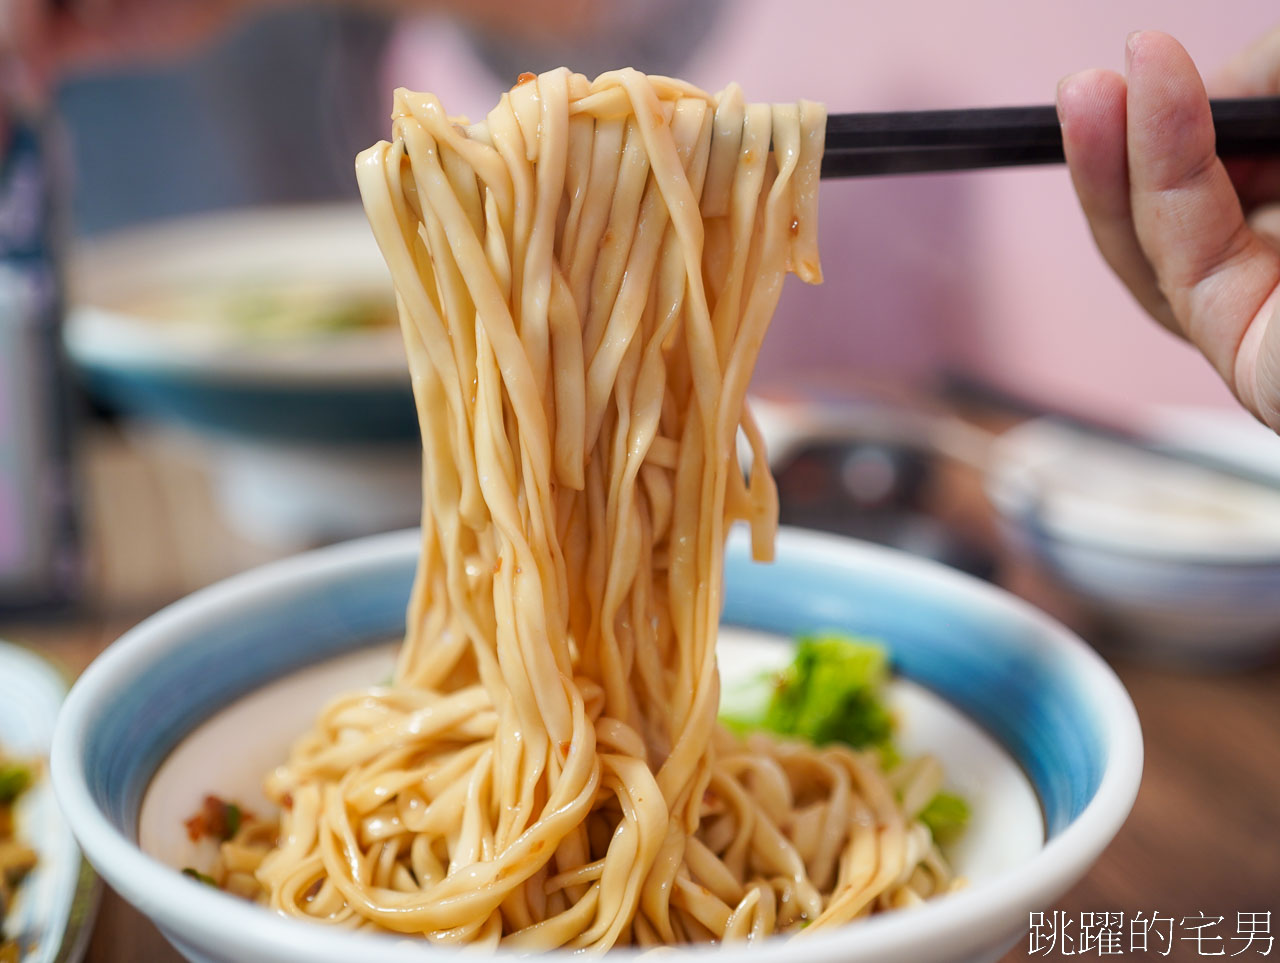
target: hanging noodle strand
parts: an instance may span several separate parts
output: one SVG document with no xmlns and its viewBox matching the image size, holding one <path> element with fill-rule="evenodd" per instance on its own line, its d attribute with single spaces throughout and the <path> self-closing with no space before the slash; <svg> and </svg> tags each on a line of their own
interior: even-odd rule
<svg viewBox="0 0 1280 963">
<path fill-rule="evenodd" d="M 356 171 L 371 225 L 394 280 L 425 452 L 421 554 L 393 684 L 333 700 L 267 785 L 284 810 L 278 840 L 255 869 L 265 900 L 278 912 L 342 926 L 374 927 L 438 941 L 533 951 L 745 939 L 838 925 L 878 910 L 910 905 L 951 886 L 951 874 L 916 814 L 940 778 L 934 765 L 918 765 L 893 785 L 870 754 L 731 735 L 717 723 L 719 680 L 715 655 L 725 534 L 735 521 L 749 524 L 756 558 L 769 559 L 778 511 L 760 435 L 743 399 L 786 273 L 819 283 L 816 204 L 825 115 L 819 104 L 749 105 L 734 85 L 713 97 L 683 82 L 622 69 L 590 80 L 562 69 L 521 79 L 480 124 L 455 122 L 431 94 L 396 92 L 393 137 L 360 154 Z M 750 477 L 743 477 L 734 451 L 740 432 L 755 452 Z"/>
</svg>

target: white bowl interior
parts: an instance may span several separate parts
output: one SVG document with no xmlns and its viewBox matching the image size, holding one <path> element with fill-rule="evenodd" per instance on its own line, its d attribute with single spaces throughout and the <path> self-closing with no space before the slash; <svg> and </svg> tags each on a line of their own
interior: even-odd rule
<svg viewBox="0 0 1280 963">
<path fill-rule="evenodd" d="M 261 791 L 264 776 L 286 758 L 291 742 L 305 731 L 326 700 L 350 689 L 379 683 L 390 676 L 396 646 L 386 645 L 356 651 L 302 670 L 246 696 L 210 718 L 184 739 L 158 769 L 145 795 L 139 815 L 138 836 L 141 850 L 171 867 L 208 868 L 216 854 L 214 842 L 192 843 L 183 825 L 209 793 L 236 801 L 259 815 L 275 812 Z M 1005 750 L 977 725 L 929 690 L 904 680 L 894 680 L 889 699 L 901 726 L 898 744 L 907 756 L 931 753 L 943 762 L 950 786 L 970 800 L 973 819 L 961 838 L 947 850 L 956 872 L 972 882 L 989 879 L 1026 862 L 1044 847 L 1044 828 L 1039 801 L 1026 776 Z M 790 646 L 784 638 L 727 626 L 718 640 L 725 691 L 782 667 L 789 659 Z M 236 753 L 225 752 L 227 746 L 240 747 Z"/>
</svg>

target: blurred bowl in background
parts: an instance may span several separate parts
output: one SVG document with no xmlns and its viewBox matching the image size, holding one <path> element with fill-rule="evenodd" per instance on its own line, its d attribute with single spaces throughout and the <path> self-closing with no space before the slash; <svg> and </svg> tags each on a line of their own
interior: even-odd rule
<svg viewBox="0 0 1280 963">
<path fill-rule="evenodd" d="M 938 561 L 986 580 L 994 574 L 994 556 L 989 547 L 937 515 L 936 493 L 947 458 L 971 461 L 985 452 L 986 438 L 922 396 L 845 379 L 839 388 L 797 384 L 753 396 L 749 402 L 763 438 L 779 490 L 781 524 L 831 532 L 874 542 Z M 740 449 L 744 463 L 751 459 L 745 441 Z"/>
<path fill-rule="evenodd" d="M 855 384 L 845 384 L 839 392 L 806 386 L 789 386 L 785 392 L 775 388 L 753 393 L 749 398 L 751 409 L 765 441 L 770 463 L 776 470 L 788 464 L 806 447 L 825 443 L 863 442 L 919 450 L 930 450 L 938 429 L 940 415 L 919 398 L 901 394 L 889 396 L 873 387 L 860 388 Z M 744 456 L 749 456 L 749 449 L 743 449 Z"/>
<path fill-rule="evenodd" d="M 205 438 L 222 505 L 237 529 L 255 540 L 291 547 L 412 524 L 420 506 L 420 460 L 416 414 L 388 272 L 358 204 L 228 211 L 135 228 L 85 244 L 74 259 L 71 279 L 72 307 L 64 335 L 68 353 L 91 397 L 111 410 Z"/>
<path fill-rule="evenodd" d="M 357 535 L 387 531 L 415 523 L 421 516 L 421 450 L 417 442 L 403 444 L 359 443 L 321 445 L 281 442 L 266 443 L 238 438 L 207 439 L 212 458 L 214 489 L 230 527 L 244 539 L 284 549 L 342 540 Z"/>
<path fill-rule="evenodd" d="M 1000 530 L 1014 558 L 1038 565 L 1106 626 L 1111 644 L 1157 659 L 1240 665 L 1264 661 L 1280 655 L 1280 439 L 1241 412 L 1178 408 L 1162 410 L 1150 417 L 1145 434 L 1168 454 L 1210 457 L 1277 481 L 1273 487 L 1091 434 L 1048 418 L 1026 422 L 1003 435 L 994 444 L 986 481 L 988 495 L 998 513 Z"/>
<path fill-rule="evenodd" d="M 73 259 L 70 312 L 65 337 L 68 353 L 96 399 L 130 414 L 224 432 L 316 442 L 417 437 L 416 421 L 390 280 L 362 210 L 354 204 L 243 210 L 182 219 L 124 231 L 86 244 Z"/>
</svg>

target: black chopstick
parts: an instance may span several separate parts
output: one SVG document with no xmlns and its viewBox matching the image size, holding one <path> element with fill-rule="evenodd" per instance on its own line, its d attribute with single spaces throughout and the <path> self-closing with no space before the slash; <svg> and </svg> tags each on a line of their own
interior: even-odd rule
<svg viewBox="0 0 1280 963">
<path fill-rule="evenodd" d="M 836 114 L 828 116 L 822 172 L 823 178 L 952 171 L 1059 163 L 1064 161 L 1061 132 L 1054 106 L 1040 106 L 897 112 Z M 1222 157 L 1280 156 L 1280 97 L 1213 100 L 1211 104 L 1217 137 L 1217 152 Z"/>
<path fill-rule="evenodd" d="M 940 392 L 944 400 L 972 415 L 984 411 L 1027 419 L 1037 418 L 1054 422 L 1079 434 L 1104 441 L 1182 466 L 1190 465 L 1270 489 L 1280 488 L 1280 476 L 1251 464 L 1199 448 L 1185 447 L 1143 431 L 1122 421 L 1046 403 L 967 374 L 944 373 Z"/>
</svg>

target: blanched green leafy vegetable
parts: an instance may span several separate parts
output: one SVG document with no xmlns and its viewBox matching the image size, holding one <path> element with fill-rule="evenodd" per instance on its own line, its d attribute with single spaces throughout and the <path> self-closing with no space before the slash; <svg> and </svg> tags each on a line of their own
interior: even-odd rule
<svg viewBox="0 0 1280 963">
<path fill-rule="evenodd" d="M 226 824 L 223 836 L 224 841 L 232 839 L 239 830 L 242 822 L 242 812 L 239 806 L 234 803 L 228 803 L 225 808 L 225 820 Z"/>
<path fill-rule="evenodd" d="M 210 876 L 200 872 L 192 867 L 186 867 L 181 870 L 183 875 L 203 884 L 214 888 L 218 888 L 215 880 Z"/>
<path fill-rule="evenodd" d="M 945 790 L 938 793 L 919 814 L 918 819 L 929 828 L 935 841 L 942 844 L 952 841 L 960 835 L 968 824 L 971 811 L 966 799 Z"/>
<path fill-rule="evenodd" d="M 249 287 L 232 293 L 221 300 L 219 315 L 228 319 L 249 335 L 261 338 L 270 338 L 318 335 L 371 328 L 394 326 L 396 318 L 394 304 L 381 295 L 367 294 L 316 285 L 312 287 Z"/>
<path fill-rule="evenodd" d="M 759 684 L 727 692 L 722 721 L 739 733 L 760 729 L 818 744 L 841 743 L 857 749 L 877 751 L 886 770 L 892 770 L 903 760 L 892 740 L 897 724 L 884 698 L 891 675 L 888 651 L 879 642 L 833 633 L 798 637 L 793 663 L 772 678 L 772 685 L 763 693 Z M 970 812 L 967 802 L 955 793 L 940 791 L 918 816 L 940 844 L 956 839 L 967 824 Z"/>
<path fill-rule="evenodd" d="M 32 783 L 32 773 L 30 767 L 22 763 L 0 761 L 0 804 L 9 804 L 16 800 Z"/>
<path fill-rule="evenodd" d="M 794 662 L 779 675 L 771 700 L 760 722 L 761 726 L 777 733 L 802 738 L 816 745 L 838 742 L 860 749 L 882 749 L 890 744 L 894 727 L 893 718 L 883 700 L 883 690 L 889 678 L 889 659 L 884 647 L 874 642 L 829 634 L 799 638 Z"/>
</svg>

